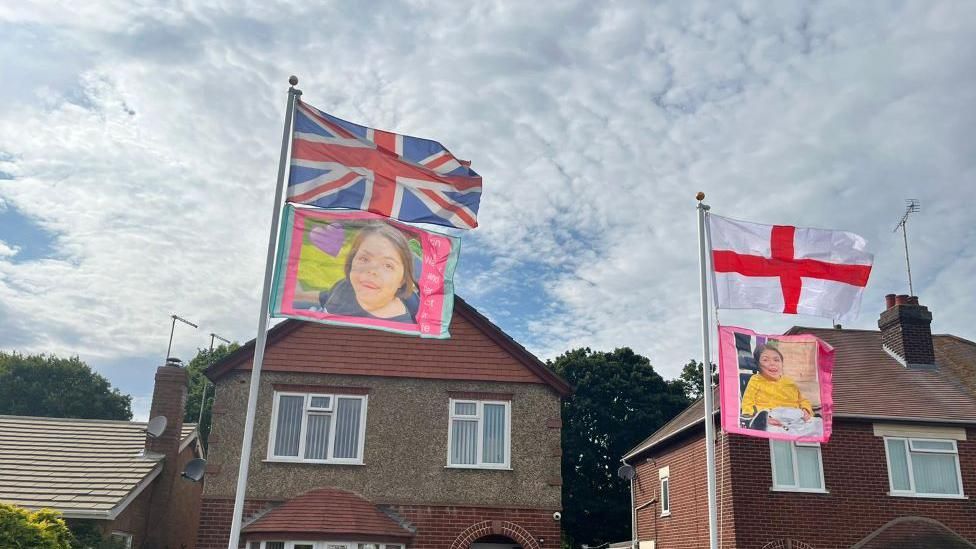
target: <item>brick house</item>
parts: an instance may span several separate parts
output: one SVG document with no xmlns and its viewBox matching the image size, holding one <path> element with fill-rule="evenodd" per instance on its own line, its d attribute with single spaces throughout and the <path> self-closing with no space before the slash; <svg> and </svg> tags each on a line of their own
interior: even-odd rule
<svg viewBox="0 0 976 549">
<path fill-rule="evenodd" d="M 772 548 L 976 548 L 976 487 L 976 396 L 965 389 L 974 380 L 957 377 L 976 374 L 976 343 L 950 335 L 931 335 L 931 313 L 914 298 L 888 296 L 888 306 L 879 319 L 880 331 L 840 329 L 792 328 L 788 334 L 814 334 L 835 347 L 833 433 L 828 444 L 799 444 L 718 433 L 716 443 L 716 475 L 720 546 L 747 549 Z M 624 461 L 636 467 L 635 494 L 636 524 L 640 548 L 695 548 L 708 546 L 708 525 L 703 402 L 699 400 L 624 456 Z"/>
<path fill-rule="evenodd" d="M 195 539 L 202 485 L 182 479 L 181 474 L 189 461 L 200 456 L 196 425 L 182 423 L 187 383 L 187 371 L 175 366 L 163 366 L 157 369 L 150 417 L 166 416 L 168 425 L 159 437 L 151 438 L 146 435 L 147 423 L 141 422 L 14 416 L 0 416 L 0 501 L 31 509 L 50 508 L 60 512 L 74 528 L 86 521 L 103 535 L 132 548 L 173 549 L 192 547 Z"/>
<path fill-rule="evenodd" d="M 337 327 L 289 320 L 277 325 L 269 334 L 261 380 L 242 534 L 250 549 L 450 549 L 554 548 L 560 545 L 560 526 L 553 514 L 561 509 L 560 450 L 560 401 L 571 390 L 567 383 L 461 299 L 456 298 L 450 340 L 427 340 L 377 331 Z M 225 548 L 228 541 L 254 344 L 253 340 L 206 371 L 216 388 L 208 469 L 197 544 L 198 549 Z"/>
</svg>

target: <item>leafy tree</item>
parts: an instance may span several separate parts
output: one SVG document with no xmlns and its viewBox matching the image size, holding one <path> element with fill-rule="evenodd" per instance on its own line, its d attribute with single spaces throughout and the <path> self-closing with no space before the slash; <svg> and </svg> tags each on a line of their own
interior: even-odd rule
<svg viewBox="0 0 976 549">
<path fill-rule="evenodd" d="M 562 376 L 575 387 L 574 393 L 562 402 L 562 466 L 564 515 L 562 525 L 571 547 L 584 543 L 592 546 L 630 539 L 630 485 L 616 476 L 622 456 L 686 407 L 689 402 L 679 388 L 666 382 L 654 369 L 647 358 L 637 354 L 627 347 L 610 352 L 595 352 L 586 347 L 569 351 L 547 364 L 550 369 Z"/>
<path fill-rule="evenodd" d="M 31 511 L 12 505 L 0 503 L 0 547 L 9 548 L 54 549 L 71 549 L 74 538 L 71 532 L 59 513 L 50 509 Z"/>
<path fill-rule="evenodd" d="M 132 418 L 131 397 L 112 387 L 105 377 L 92 371 L 90 367 L 76 356 L 66 359 L 44 354 L 34 355 L 8 354 L 0 351 L 0 414 L 95 419 L 128 420 Z"/>
<path fill-rule="evenodd" d="M 669 382 L 683 392 L 690 401 L 693 401 L 703 397 L 703 367 L 701 362 L 691 359 L 684 367 L 679 377 Z M 718 385 L 718 376 L 714 362 L 711 366 L 712 380 L 713 385 Z"/>
<path fill-rule="evenodd" d="M 211 411 L 214 395 L 214 388 L 204 374 L 206 368 L 239 348 L 237 343 L 215 347 L 212 352 L 208 349 L 199 349 L 197 354 L 186 367 L 189 378 L 189 386 L 184 415 L 184 422 L 196 423 L 200 420 L 199 427 L 201 439 L 206 449 L 207 442 L 211 426 Z M 200 404 L 206 388 L 206 398 L 204 405 L 202 420 L 200 418 Z"/>
</svg>

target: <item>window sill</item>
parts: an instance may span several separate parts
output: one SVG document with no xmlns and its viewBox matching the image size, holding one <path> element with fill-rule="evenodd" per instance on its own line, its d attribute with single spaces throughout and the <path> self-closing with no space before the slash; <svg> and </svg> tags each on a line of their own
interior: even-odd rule
<svg viewBox="0 0 976 549">
<path fill-rule="evenodd" d="M 824 489 L 813 489 L 791 488 L 775 487 L 771 487 L 770 491 L 774 492 L 797 493 L 824 494 L 829 494 L 830 492 Z"/>
<path fill-rule="evenodd" d="M 304 460 L 296 459 L 291 459 L 273 458 L 271 459 L 263 459 L 262 462 L 267 463 L 280 463 L 295 464 L 318 465 L 341 466 L 362 466 L 366 465 L 362 462 L 327 461 Z"/>
<path fill-rule="evenodd" d="M 665 512 L 662 512 L 660 516 L 662 518 L 670 517 L 671 516 L 671 512 L 669 511 Z"/>
<path fill-rule="evenodd" d="M 941 499 L 966 500 L 970 497 L 963 495 L 937 494 L 924 494 L 902 493 L 888 492 L 887 495 L 892 497 L 896 497 L 920 499 Z"/>
<path fill-rule="evenodd" d="M 512 471 L 513 469 L 509 466 L 495 466 L 473 465 L 446 465 L 445 469 L 473 470 L 498 471 Z"/>
</svg>

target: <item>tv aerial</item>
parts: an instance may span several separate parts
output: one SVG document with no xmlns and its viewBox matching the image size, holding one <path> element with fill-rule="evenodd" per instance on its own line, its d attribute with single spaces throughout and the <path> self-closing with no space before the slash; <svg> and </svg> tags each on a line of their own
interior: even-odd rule
<svg viewBox="0 0 976 549">
<path fill-rule="evenodd" d="M 175 327 L 176 322 L 177 320 L 196 329 L 200 326 L 174 314 L 170 316 L 172 320 L 170 337 L 166 355 L 166 362 L 169 363 L 170 359 L 170 355 Z"/>
<path fill-rule="evenodd" d="M 907 221 L 911 213 L 916 213 L 920 211 L 920 203 L 918 199 L 911 198 L 905 200 L 906 206 L 905 211 L 901 219 L 892 231 L 895 232 L 900 228 L 902 229 L 904 242 L 906 263 L 909 287 L 909 294 L 915 297 L 911 276 L 909 255 L 907 239 Z"/>
</svg>

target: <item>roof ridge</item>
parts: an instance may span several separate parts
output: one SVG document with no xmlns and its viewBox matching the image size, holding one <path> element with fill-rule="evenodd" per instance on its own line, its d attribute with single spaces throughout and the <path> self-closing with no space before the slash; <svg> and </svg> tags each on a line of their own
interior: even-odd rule
<svg viewBox="0 0 976 549">
<path fill-rule="evenodd" d="M 67 418 L 59 417 L 37 416 L 12 415 L 0 414 L 0 420 L 5 419 L 18 419 L 48 421 L 72 422 L 87 423 L 99 423 L 126 424 L 136 426 L 146 426 L 149 422 L 143 422 L 127 420 L 115 420 L 88 418 Z"/>
</svg>

